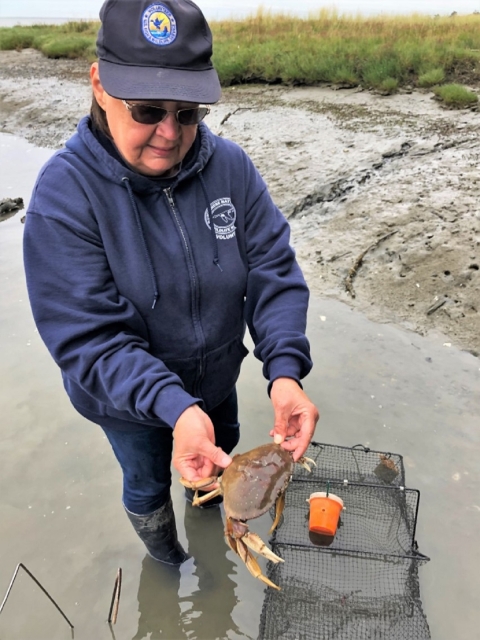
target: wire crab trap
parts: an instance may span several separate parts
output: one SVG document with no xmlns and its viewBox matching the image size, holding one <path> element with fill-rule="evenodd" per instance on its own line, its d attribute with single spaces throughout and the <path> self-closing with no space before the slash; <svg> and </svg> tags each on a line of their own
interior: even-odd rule
<svg viewBox="0 0 480 640">
<path fill-rule="evenodd" d="M 313 468 L 311 474 L 298 464 L 294 468 L 293 479 L 300 479 L 304 477 L 310 480 L 342 480 L 346 479 L 350 482 L 396 486 L 405 486 L 405 474 L 402 456 L 394 453 L 375 451 L 361 445 L 357 445 L 353 447 L 348 447 L 317 443 L 311 443 L 305 455 L 314 460 L 317 466 Z"/>
<path fill-rule="evenodd" d="M 420 493 L 403 487 L 404 470 L 402 456 L 357 447 L 351 448 L 312 443 L 305 454 L 317 463 L 311 474 L 297 466 L 286 492 L 283 516 L 270 542 L 274 553 L 284 559 L 284 563 L 268 563 L 266 575 L 282 590 L 267 589 L 260 622 L 259 640 L 429 640 L 431 636 L 420 598 L 418 568 L 430 559 L 418 551 L 415 535 Z M 318 536 L 309 530 L 309 495 L 325 488 L 343 500 L 344 506 L 336 535 L 332 537 Z"/>
</svg>

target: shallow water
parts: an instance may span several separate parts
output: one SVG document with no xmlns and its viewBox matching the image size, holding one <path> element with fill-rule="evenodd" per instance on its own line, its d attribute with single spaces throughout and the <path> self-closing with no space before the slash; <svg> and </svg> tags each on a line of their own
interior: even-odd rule
<svg viewBox="0 0 480 640">
<path fill-rule="evenodd" d="M 21 253 L 23 227 L 19 214 L 0 224 L 0 413 L 2 420 L 0 443 L 0 599 L 6 590 L 17 563 L 23 562 L 57 601 L 75 626 L 76 640 L 185 638 L 203 640 L 257 638 L 264 588 L 224 544 L 220 511 L 197 511 L 184 503 L 180 483 L 174 482 L 173 493 L 180 538 L 194 557 L 177 570 L 163 567 L 147 559 L 120 506 L 121 474 L 101 430 L 76 414 L 66 398 L 57 369 L 36 332 L 29 309 L 24 282 Z M 479 625 L 480 551 L 477 538 L 480 521 L 480 393 L 480 360 L 445 345 L 445 338 L 424 338 L 392 326 L 375 324 L 335 300 L 312 300 L 308 329 L 316 366 L 304 385 L 323 415 L 316 432 L 317 441 L 350 446 L 361 443 L 374 448 L 403 454 L 408 486 L 422 491 L 417 534 L 420 550 L 432 559 L 420 572 L 422 598 L 434 640 L 477 637 Z M 62 640 L 72 637 L 66 622 L 25 574 L 20 574 L 0 619 L 0 638 L 11 640 Z M 0 134 L 0 197 L 23 197 L 26 205 L 38 170 L 53 151 L 34 148 L 22 140 Z M 250 355 L 246 359 L 239 385 L 242 435 L 240 451 L 267 441 L 272 416 L 259 363 Z M 124 579 L 118 621 L 112 634 L 106 622 L 117 568 L 122 567 Z M 252 523 L 252 528 L 267 539 L 268 515 Z"/>
</svg>

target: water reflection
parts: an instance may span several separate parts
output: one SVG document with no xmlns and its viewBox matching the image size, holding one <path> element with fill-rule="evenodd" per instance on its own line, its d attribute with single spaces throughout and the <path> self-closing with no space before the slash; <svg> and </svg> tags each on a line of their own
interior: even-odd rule
<svg viewBox="0 0 480 640">
<path fill-rule="evenodd" d="M 139 616 L 137 633 L 132 640 L 141 640 L 145 638 L 156 640 L 167 637 L 174 639 L 186 637 L 181 628 L 181 620 L 178 593 L 180 585 L 180 567 L 171 567 L 155 561 L 147 555 L 143 560 L 138 593 L 138 605 Z"/>
<path fill-rule="evenodd" d="M 230 629 L 242 635 L 232 619 L 232 613 L 238 601 L 235 592 L 236 583 L 230 577 L 234 572 L 235 564 L 227 558 L 228 548 L 224 539 L 224 526 L 220 508 L 199 509 L 186 502 L 184 523 L 187 538 L 189 542 L 189 552 L 193 557 L 198 584 L 197 589 L 185 601 L 190 603 L 190 608 L 184 615 L 186 629 L 189 633 L 189 638 L 199 640 L 212 640 L 212 638 L 225 638 Z M 221 607 L 216 599 L 221 596 Z"/>
<path fill-rule="evenodd" d="M 190 503 L 186 503 L 184 522 L 188 545 L 188 551 L 192 558 L 184 567 L 191 565 L 194 588 L 187 596 L 180 595 L 181 572 L 179 567 L 170 567 L 154 561 L 147 555 L 143 561 L 138 592 L 138 606 L 139 616 L 137 633 L 132 640 L 153 640 L 169 638 L 169 640 L 208 640 L 228 638 L 232 632 L 245 637 L 232 619 L 232 614 L 238 600 L 235 594 L 236 583 L 230 578 L 235 566 L 227 557 L 228 548 L 224 540 L 221 510 L 217 508 L 203 509 L 192 507 Z"/>
</svg>

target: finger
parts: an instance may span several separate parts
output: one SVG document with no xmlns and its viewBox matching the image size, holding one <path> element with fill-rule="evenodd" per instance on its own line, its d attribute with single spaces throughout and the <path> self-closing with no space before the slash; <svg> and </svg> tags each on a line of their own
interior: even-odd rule
<svg viewBox="0 0 480 640">
<path fill-rule="evenodd" d="M 298 427 L 293 425 L 289 425 L 286 431 L 286 434 L 278 433 L 276 433 L 274 429 L 270 430 L 269 435 L 273 438 L 279 437 L 280 438 L 279 443 L 283 442 L 283 441 L 296 435 L 297 431 L 298 431 Z"/>
<path fill-rule="evenodd" d="M 299 443 L 298 438 L 291 438 L 284 440 L 282 444 L 282 448 L 286 450 L 286 451 L 295 452 L 299 445 Z"/>
<path fill-rule="evenodd" d="M 204 459 L 200 456 L 196 464 L 191 464 L 191 461 L 181 461 L 174 465 L 177 470 L 184 479 L 190 482 L 196 482 L 213 475 L 215 467 L 208 459 Z"/>
<path fill-rule="evenodd" d="M 211 443 L 206 443 L 202 449 L 202 455 L 207 458 L 215 465 L 224 469 L 231 464 L 232 458 L 227 454 L 219 447 L 217 447 Z"/>
<path fill-rule="evenodd" d="M 307 449 L 308 445 L 308 443 L 306 446 L 298 441 L 294 444 L 291 444 L 290 448 L 288 450 L 292 453 L 292 457 L 295 463 L 296 462 L 304 455 L 304 454 Z M 288 443 L 293 443 L 293 441 L 289 439 Z"/>
<path fill-rule="evenodd" d="M 303 434 L 300 430 L 295 436 L 286 440 L 282 444 L 282 446 L 285 450 L 290 451 L 295 462 L 303 455 L 307 449 L 310 442 L 310 436 L 308 431 Z"/>
<path fill-rule="evenodd" d="M 274 439 L 276 435 L 281 437 L 280 443 L 287 437 L 288 433 L 288 420 L 284 416 L 276 412 L 273 430 Z"/>
</svg>

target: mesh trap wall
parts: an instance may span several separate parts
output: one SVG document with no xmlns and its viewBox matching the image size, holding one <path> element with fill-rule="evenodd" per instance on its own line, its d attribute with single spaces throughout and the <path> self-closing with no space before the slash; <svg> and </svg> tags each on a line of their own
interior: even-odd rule
<svg viewBox="0 0 480 640">
<path fill-rule="evenodd" d="M 410 555 L 414 546 L 414 534 L 419 494 L 416 490 L 350 483 L 346 485 L 337 481 L 329 482 L 330 492 L 338 496 L 344 501 L 345 509 L 341 515 L 337 534 L 329 546 L 332 549 L 368 552 L 375 554 Z M 310 535 L 308 530 L 309 508 L 308 498 L 312 492 L 325 491 L 326 484 L 303 479 L 290 482 L 285 498 L 285 506 L 280 525 L 274 535 L 274 542 L 279 543 L 316 546 L 318 538 Z"/>
<path fill-rule="evenodd" d="M 275 545 L 274 550 L 286 562 L 271 566 L 267 576 L 283 590 L 267 589 L 261 620 L 259 639 L 264 640 L 364 640 L 394 640 L 398 639 L 428 640 L 430 636 L 427 622 L 421 606 L 418 581 L 418 561 L 410 559 L 364 556 L 360 554 L 340 554 L 285 545 Z"/>
<path fill-rule="evenodd" d="M 421 605 L 418 575 L 418 568 L 429 559 L 418 552 L 415 536 L 419 499 L 419 491 L 404 488 L 404 470 L 402 457 L 397 454 L 375 452 L 362 448 L 348 448 L 312 443 L 305 455 L 315 460 L 318 466 L 310 473 L 297 465 L 287 490 L 283 516 L 270 542 L 273 551 L 284 559 L 284 563 L 267 565 L 267 575 L 282 590 L 266 589 L 258 640 L 430 640 L 428 624 Z M 309 506 L 307 499 L 313 491 L 326 491 L 328 481 L 329 491 L 343 498 L 346 509 L 342 514 L 339 528 L 333 540 L 310 534 L 308 528 Z"/>
<path fill-rule="evenodd" d="M 347 479 L 351 482 L 364 483 L 379 485 L 405 486 L 405 475 L 402 455 L 392 453 L 375 451 L 360 445 L 351 448 L 318 443 L 311 443 L 305 455 L 314 460 L 317 466 L 312 468 L 311 474 L 300 465 L 295 465 L 293 479 L 307 478 L 311 480 L 342 480 Z"/>
</svg>

